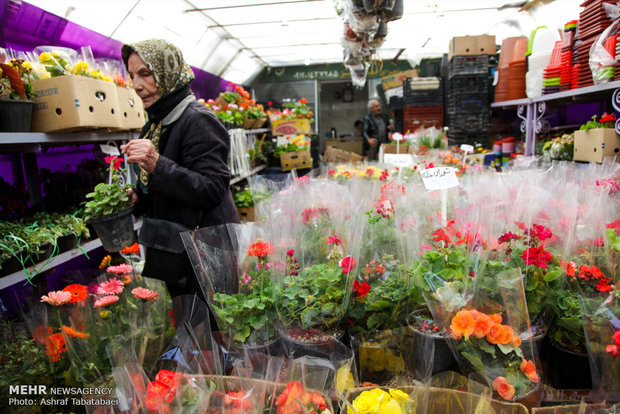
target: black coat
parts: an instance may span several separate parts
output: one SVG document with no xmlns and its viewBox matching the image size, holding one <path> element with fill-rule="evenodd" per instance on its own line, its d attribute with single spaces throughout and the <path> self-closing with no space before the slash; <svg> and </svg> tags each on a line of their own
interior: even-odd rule
<svg viewBox="0 0 620 414">
<path fill-rule="evenodd" d="M 187 97 L 163 120 L 161 137 L 159 143 L 159 158 L 155 168 L 149 179 L 145 194 L 137 185 L 138 202 L 134 207 L 134 215 L 167 220 L 191 228 L 203 227 L 226 223 L 239 223 L 239 218 L 230 189 L 230 173 L 227 163 L 230 145 L 229 135 L 215 115 L 191 95 Z M 147 244 L 145 267 L 142 275 L 159 279 L 183 288 L 191 285 L 194 275 L 186 252 L 176 253 L 155 248 Z M 170 239 L 179 242 L 178 230 L 170 233 Z M 162 229 L 156 228 L 151 232 L 162 234 Z M 143 228 L 144 234 L 149 233 Z"/>
<path fill-rule="evenodd" d="M 165 118 L 159 145 L 159 158 L 155 168 L 148 181 L 147 194 L 142 193 L 138 187 L 138 203 L 134 208 L 134 214 L 163 219 L 183 224 L 190 227 L 202 227 L 232 222 L 238 223 L 239 219 L 230 188 L 230 173 L 227 163 L 230 146 L 230 139 L 227 131 L 212 112 L 194 99 L 182 113 L 178 119 L 167 125 Z"/>
<path fill-rule="evenodd" d="M 365 152 L 369 149 L 368 138 L 378 138 L 378 126 L 374 114 L 370 113 L 363 118 L 363 123 L 362 136 L 364 140 L 364 150 Z M 380 113 L 381 117 L 385 123 L 386 129 L 390 124 L 389 118 L 385 113 Z M 386 130 L 386 137 L 384 141 L 378 143 L 379 147 L 383 143 L 387 142 L 387 137 L 388 133 Z"/>
</svg>

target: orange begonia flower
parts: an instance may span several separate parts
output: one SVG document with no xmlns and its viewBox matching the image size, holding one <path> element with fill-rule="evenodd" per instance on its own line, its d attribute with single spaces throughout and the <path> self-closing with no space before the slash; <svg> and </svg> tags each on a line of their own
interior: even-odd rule
<svg viewBox="0 0 620 414">
<path fill-rule="evenodd" d="M 500 376 L 496 378 L 493 382 L 493 387 L 503 399 L 507 400 L 511 400 L 514 396 L 515 390 L 514 386 L 508 383 L 505 377 Z"/>
<path fill-rule="evenodd" d="M 491 328 L 487 335 L 487 341 L 492 344 L 499 344 L 500 342 L 501 335 L 503 331 L 501 326 L 503 325 L 495 323 Z"/>
<path fill-rule="evenodd" d="M 510 326 L 506 325 L 501 325 L 501 333 L 499 339 L 499 343 L 506 345 L 510 343 L 514 335 L 514 331 Z"/>
<path fill-rule="evenodd" d="M 493 322 L 491 318 L 487 315 L 483 313 L 479 313 L 475 321 L 474 331 L 474 335 L 478 338 L 482 338 L 486 336 L 489 332 L 493 326 Z"/>
<path fill-rule="evenodd" d="M 496 313 L 497 314 L 492 314 L 488 316 L 493 320 L 493 322 L 497 324 L 501 324 L 502 322 L 502 317 L 501 315 Z"/>
<path fill-rule="evenodd" d="M 520 346 L 522 342 L 520 337 L 515 335 L 516 336 L 513 336 L 511 340 L 511 344 L 515 347 L 519 347 Z"/>
<path fill-rule="evenodd" d="M 536 368 L 533 362 L 523 359 L 520 365 L 520 370 L 524 373 L 529 380 L 537 384 L 540 380 L 540 378 L 536 372 Z"/>
<path fill-rule="evenodd" d="M 454 338 L 457 339 L 464 335 L 467 338 L 473 334 L 474 330 L 475 321 L 473 315 L 469 311 L 465 310 L 460 310 L 453 318 L 451 324 L 451 332 Z"/>
</svg>

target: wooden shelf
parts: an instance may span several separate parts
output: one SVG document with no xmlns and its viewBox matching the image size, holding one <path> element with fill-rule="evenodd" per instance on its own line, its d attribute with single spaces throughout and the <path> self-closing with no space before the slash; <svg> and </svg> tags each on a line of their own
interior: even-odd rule
<svg viewBox="0 0 620 414">
<path fill-rule="evenodd" d="M 62 253 L 46 261 L 26 268 L 6 276 L 0 278 L 0 290 L 1 290 L 17 283 L 27 280 L 27 275 L 40 274 L 57 266 L 69 261 L 86 253 L 94 250 L 102 246 L 100 239 L 96 239 L 89 241 L 80 246 Z M 135 220 L 134 229 L 137 230 L 142 227 L 142 220 Z"/>
</svg>

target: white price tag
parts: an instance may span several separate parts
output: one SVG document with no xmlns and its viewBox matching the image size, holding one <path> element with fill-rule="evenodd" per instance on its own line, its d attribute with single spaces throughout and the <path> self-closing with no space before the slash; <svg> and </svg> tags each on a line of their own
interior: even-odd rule
<svg viewBox="0 0 620 414">
<path fill-rule="evenodd" d="M 100 148 L 103 153 L 110 155 L 116 156 L 120 156 L 120 153 L 117 147 L 113 145 L 107 144 L 100 144 Z"/>
<path fill-rule="evenodd" d="M 383 154 L 383 162 L 391 164 L 398 167 L 414 167 L 414 162 L 413 157 L 409 154 Z"/>
<path fill-rule="evenodd" d="M 472 145 L 466 144 L 462 144 L 460 147 L 461 151 L 465 152 L 466 153 L 470 153 L 474 151 L 474 147 Z"/>
<path fill-rule="evenodd" d="M 455 187 L 459 185 L 458 179 L 455 173 L 455 169 L 451 167 L 439 167 L 422 170 L 419 170 L 424 184 L 427 190 L 440 190 Z"/>
<path fill-rule="evenodd" d="M 402 134 L 397 132 L 392 134 L 391 138 L 393 141 L 402 142 L 404 138 Z"/>
</svg>

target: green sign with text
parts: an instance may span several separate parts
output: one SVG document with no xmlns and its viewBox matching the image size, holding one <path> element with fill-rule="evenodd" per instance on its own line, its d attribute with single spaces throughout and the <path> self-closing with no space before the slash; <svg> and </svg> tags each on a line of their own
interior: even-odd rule
<svg viewBox="0 0 620 414">
<path fill-rule="evenodd" d="M 327 64 L 323 65 L 295 66 L 273 68 L 265 69 L 260 78 L 260 82 L 289 81 L 318 80 L 350 80 L 351 76 L 349 70 L 342 64 Z M 408 61 L 385 61 L 372 64 L 368 71 L 367 79 L 379 78 L 407 70 L 412 68 Z"/>
</svg>

